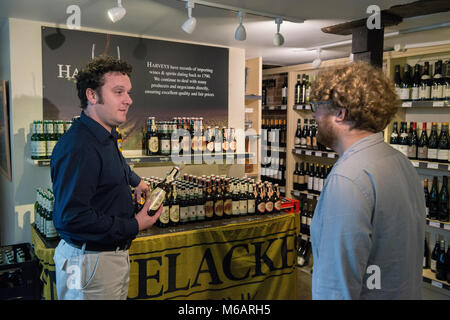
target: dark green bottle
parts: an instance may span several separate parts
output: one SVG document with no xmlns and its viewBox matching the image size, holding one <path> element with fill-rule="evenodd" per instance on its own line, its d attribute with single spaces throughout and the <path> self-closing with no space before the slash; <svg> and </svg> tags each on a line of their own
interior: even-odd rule
<svg viewBox="0 0 450 320">
<path fill-rule="evenodd" d="M 439 216 L 439 202 L 438 181 L 438 177 L 434 175 L 433 179 L 432 186 L 430 193 L 430 204 L 429 213 L 430 219 L 437 220 Z"/>
<path fill-rule="evenodd" d="M 448 183 L 448 178 L 447 176 L 443 176 L 443 182 L 439 195 L 439 212 L 438 219 L 443 222 L 447 222 L 449 219 L 449 204 Z"/>
</svg>

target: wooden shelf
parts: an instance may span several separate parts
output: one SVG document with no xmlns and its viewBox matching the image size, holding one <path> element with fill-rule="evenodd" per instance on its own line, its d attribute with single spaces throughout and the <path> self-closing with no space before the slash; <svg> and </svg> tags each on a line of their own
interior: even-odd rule
<svg viewBox="0 0 450 320">
<path fill-rule="evenodd" d="M 402 108 L 437 108 L 450 107 L 450 100 L 438 100 L 436 101 L 403 101 L 402 104 Z"/>
<path fill-rule="evenodd" d="M 292 153 L 300 155 L 304 155 L 311 156 L 327 158 L 336 159 L 338 158 L 338 154 L 334 152 L 323 151 L 313 150 L 300 148 L 296 148 L 292 150 Z"/>
<path fill-rule="evenodd" d="M 412 163 L 414 167 L 422 169 L 429 169 L 445 171 L 450 171 L 450 163 L 445 163 L 435 162 L 420 160 L 411 160 L 411 164 Z"/>
<path fill-rule="evenodd" d="M 450 223 L 448 222 L 444 222 L 436 220 L 432 220 L 427 218 L 426 220 L 426 224 L 431 227 L 448 231 L 450 231 Z"/>
<path fill-rule="evenodd" d="M 423 269 L 423 281 L 430 284 L 435 287 L 446 290 L 450 290 L 450 284 L 447 282 L 436 279 L 435 273 L 430 270 L 432 269 Z"/>
</svg>

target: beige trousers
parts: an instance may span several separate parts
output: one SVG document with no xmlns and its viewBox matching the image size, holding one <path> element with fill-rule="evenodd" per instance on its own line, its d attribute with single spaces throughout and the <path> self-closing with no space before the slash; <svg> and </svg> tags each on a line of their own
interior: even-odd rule
<svg viewBox="0 0 450 320">
<path fill-rule="evenodd" d="M 104 251 L 100 252 L 96 251 L 87 251 L 83 248 L 79 249 L 72 246 L 62 239 L 56 248 L 54 256 L 56 275 L 56 284 L 58 299 L 61 300 L 124 300 L 127 298 L 129 281 L 129 270 L 130 270 L 128 250 Z"/>
</svg>

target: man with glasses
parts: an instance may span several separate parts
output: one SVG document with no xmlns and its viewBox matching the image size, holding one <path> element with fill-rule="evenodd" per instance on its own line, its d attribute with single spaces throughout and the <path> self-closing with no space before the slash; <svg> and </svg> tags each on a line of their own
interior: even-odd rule
<svg viewBox="0 0 450 320">
<path fill-rule="evenodd" d="M 311 237 L 314 260 L 312 299 L 422 299 L 422 269 L 425 210 L 423 191 L 420 178 L 408 158 L 384 142 L 383 130 L 392 120 L 400 103 L 395 93 L 393 84 L 380 70 L 362 62 L 358 62 L 324 71 L 312 86 L 313 114 L 318 126 L 317 141 L 337 152 L 339 158 L 325 182 L 311 225 Z"/>
</svg>

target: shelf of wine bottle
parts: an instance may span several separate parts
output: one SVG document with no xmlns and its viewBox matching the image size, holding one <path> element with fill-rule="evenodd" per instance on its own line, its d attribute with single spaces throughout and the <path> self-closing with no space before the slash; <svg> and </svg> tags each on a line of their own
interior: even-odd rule
<svg viewBox="0 0 450 320">
<path fill-rule="evenodd" d="M 293 190 L 291 191 L 291 195 L 292 195 L 296 197 L 299 197 L 303 195 L 307 197 L 307 199 L 314 200 L 318 200 L 320 195 L 314 194 L 307 191 L 303 191 Z"/>
<path fill-rule="evenodd" d="M 431 227 L 432 227 L 445 230 L 449 230 L 450 232 L 450 223 L 440 221 L 436 220 L 432 220 L 427 218 L 425 223 Z"/>
<path fill-rule="evenodd" d="M 282 111 L 287 110 L 287 105 L 263 105 L 262 108 L 263 111 Z"/>
<path fill-rule="evenodd" d="M 450 100 L 437 100 L 433 101 L 403 101 L 402 103 L 402 107 L 405 108 L 433 108 L 450 107 Z"/>
<path fill-rule="evenodd" d="M 308 149 L 298 148 L 296 148 L 291 151 L 295 154 L 299 154 L 303 155 L 320 157 L 329 158 L 335 159 L 338 158 L 338 154 L 334 152 L 325 151 L 321 151 Z"/>
<path fill-rule="evenodd" d="M 299 110 L 311 110 L 311 104 L 295 104 L 293 107 L 293 109 L 298 111 Z"/>
<path fill-rule="evenodd" d="M 432 169 L 446 171 L 450 171 L 450 163 L 433 162 L 429 161 L 419 160 L 411 160 L 412 165 L 417 168 L 424 169 Z"/>
<path fill-rule="evenodd" d="M 448 282 L 436 279 L 435 273 L 430 270 L 432 269 L 426 268 L 428 269 L 423 269 L 423 281 L 428 283 L 435 287 L 442 289 L 450 290 L 450 285 Z"/>
</svg>

